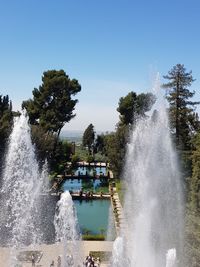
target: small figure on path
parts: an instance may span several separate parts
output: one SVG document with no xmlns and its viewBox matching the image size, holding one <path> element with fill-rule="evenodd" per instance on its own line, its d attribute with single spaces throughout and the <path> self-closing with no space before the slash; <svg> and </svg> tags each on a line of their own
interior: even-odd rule
<svg viewBox="0 0 200 267">
<path fill-rule="evenodd" d="M 33 253 L 31 256 L 32 267 L 35 267 L 35 255 Z"/>
<path fill-rule="evenodd" d="M 52 260 L 52 264 L 51 262 L 50 267 L 54 267 L 55 265 L 54 264 L 54 260 Z"/>
</svg>

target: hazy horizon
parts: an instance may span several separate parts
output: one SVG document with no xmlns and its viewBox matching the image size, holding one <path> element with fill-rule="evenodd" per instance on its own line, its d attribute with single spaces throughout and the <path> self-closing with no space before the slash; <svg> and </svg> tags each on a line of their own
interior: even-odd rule
<svg viewBox="0 0 200 267">
<path fill-rule="evenodd" d="M 78 137 L 80 136 L 81 138 L 82 134 L 83 136 L 84 130 L 80 130 L 66 129 L 68 130 L 64 129 L 61 131 L 61 137 Z M 102 134 L 106 134 L 104 133 L 109 132 L 111 131 L 107 131 L 95 130 L 95 134 L 97 135 Z"/>
</svg>

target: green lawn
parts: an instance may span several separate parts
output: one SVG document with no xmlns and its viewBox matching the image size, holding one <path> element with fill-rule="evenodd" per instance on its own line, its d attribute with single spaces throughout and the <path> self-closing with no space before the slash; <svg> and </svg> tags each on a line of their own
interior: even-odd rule
<svg viewBox="0 0 200 267">
<path fill-rule="evenodd" d="M 120 200 L 120 201 L 123 206 L 125 194 L 125 186 L 123 181 L 118 179 L 115 180 L 116 187 Z"/>
</svg>

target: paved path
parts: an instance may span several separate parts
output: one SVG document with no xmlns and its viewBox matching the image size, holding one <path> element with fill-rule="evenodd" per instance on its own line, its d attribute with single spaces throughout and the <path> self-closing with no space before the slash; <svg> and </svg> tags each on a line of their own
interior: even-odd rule
<svg viewBox="0 0 200 267">
<path fill-rule="evenodd" d="M 117 236 L 119 236 L 122 229 L 126 229 L 126 221 L 123 210 L 120 200 L 115 184 L 115 182 L 111 182 L 109 186 L 110 196 L 111 194 L 111 200 L 112 210 L 114 215 L 114 219 Z"/>
<path fill-rule="evenodd" d="M 38 250 L 42 252 L 43 254 L 40 261 L 36 265 L 36 267 L 49 267 L 52 260 L 57 261 L 57 256 L 62 255 L 63 249 L 61 244 L 54 244 L 52 245 L 43 245 L 35 247 L 34 249 L 30 247 L 24 248 L 24 250 L 30 250 L 30 251 L 34 250 Z M 77 246 L 81 245 L 82 249 L 83 259 L 88 255 L 90 251 L 107 251 L 112 252 L 113 242 L 107 241 L 81 241 L 79 242 L 78 242 Z M 10 267 L 9 264 L 10 249 L 8 248 L 1 248 L 0 246 L 0 267 Z M 31 263 L 24 263 L 23 262 L 22 267 L 31 267 Z M 108 266 L 107 263 L 102 262 L 101 267 L 105 267 Z"/>
</svg>

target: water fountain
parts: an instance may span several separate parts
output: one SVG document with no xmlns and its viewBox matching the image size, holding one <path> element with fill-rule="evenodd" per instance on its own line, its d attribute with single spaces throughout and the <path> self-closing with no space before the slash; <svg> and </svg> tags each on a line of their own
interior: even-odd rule
<svg viewBox="0 0 200 267">
<path fill-rule="evenodd" d="M 81 249 L 80 242 L 81 238 L 78 227 L 78 222 L 75 209 L 74 206 L 71 195 L 67 190 L 66 192 L 62 193 L 60 200 L 57 203 L 56 211 L 54 221 L 55 228 L 56 234 L 56 238 L 57 242 L 61 242 L 61 243 L 63 247 L 63 256 L 62 260 L 66 264 L 62 265 L 63 267 L 76 266 L 80 265 L 81 267 L 82 260 L 83 258 L 81 254 Z"/>
<path fill-rule="evenodd" d="M 176 262 L 176 249 L 173 248 L 173 249 L 168 250 L 166 256 L 166 267 L 175 267 L 176 265 L 175 266 Z"/>
<path fill-rule="evenodd" d="M 108 220 L 108 224 L 106 236 L 106 241 L 110 241 L 114 240 L 114 239 L 116 235 L 114 223 L 114 216 L 112 208 L 112 207 L 111 205 L 109 209 Z"/>
<path fill-rule="evenodd" d="M 124 238 L 122 237 L 117 237 L 114 243 L 113 244 L 112 260 L 112 262 L 111 266 L 115 267 L 130 266 L 128 257 L 127 256 L 125 249 L 126 249 L 124 242 Z"/>
<path fill-rule="evenodd" d="M 17 265 L 20 261 L 19 257 L 24 258 L 30 258 L 30 252 L 34 251 L 34 255 L 40 256 L 40 251 L 37 251 L 39 244 L 53 242 L 55 231 L 50 225 L 52 213 L 51 202 L 51 198 L 48 194 L 48 165 L 45 161 L 41 173 L 35 156 L 35 150 L 31 140 L 30 129 L 28 122 L 28 117 L 23 114 L 16 119 L 10 138 L 5 163 L 5 167 L 0 197 L 0 241 L 2 246 L 10 247 L 9 253 L 5 258 L 9 258 L 5 266 L 13 267 Z M 64 245 L 63 255 L 66 257 L 62 261 L 63 266 L 72 266 L 72 255 L 74 264 L 81 262 L 81 257 L 79 243 L 80 237 L 77 230 L 77 218 L 76 218 L 72 200 L 69 192 L 65 192 L 62 196 L 57 205 L 55 220 L 55 227 L 57 240 L 61 241 Z M 55 200 L 52 202 L 54 207 Z"/>
<path fill-rule="evenodd" d="M 182 233 L 183 226 L 182 207 L 182 192 L 176 154 L 173 149 L 169 131 L 168 120 L 165 107 L 159 109 L 155 117 L 138 120 L 135 127 L 132 132 L 131 141 L 128 147 L 126 163 L 125 182 L 128 186 L 126 192 L 124 210 L 127 223 L 126 228 L 121 229 L 121 238 L 124 239 L 120 241 L 122 248 L 120 248 L 121 253 L 119 253 L 119 239 L 114 247 L 113 255 L 118 255 L 118 266 L 123 266 L 123 259 L 127 260 L 127 266 L 142 267 L 162 267 L 166 266 L 166 252 L 171 248 L 175 247 L 177 252 L 177 256 L 181 261 L 182 246 L 183 242 Z M 167 266 L 175 266 L 170 264 L 174 250 L 170 250 L 167 260 Z"/>
<path fill-rule="evenodd" d="M 49 179 L 48 175 L 49 177 L 48 163 L 47 159 L 46 159 L 42 167 L 41 175 L 42 185 L 42 191 L 44 192 L 48 192 L 49 190 Z"/>
<path fill-rule="evenodd" d="M 13 130 L 10 137 L 7 155 L 5 162 L 5 168 L 3 178 L 3 184 L 1 190 L 1 212 L 0 217 L 1 223 L 0 228 L 1 242 L 12 247 L 12 253 L 10 266 L 14 266 L 16 262 L 14 250 L 26 245 L 35 244 L 41 241 L 41 236 L 38 230 L 36 217 L 38 212 L 36 201 L 39 194 L 40 194 L 42 181 L 40 180 L 39 169 L 35 156 L 34 148 L 31 141 L 30 130 L 28 123 L 28 118 L 23 114 L 16 119 Z"/>
<path fill-rule="evenodd" d="M 177 262 L 181 262 L 182 241 L 182 195 L 177 160 L 170 138 L 167 114 L 164 109 L 160 109 L 153 119 L 142 119 L 138 121 L 132 133 L 131 142 L 128 148 L 125 178 L 125 183 L 129 185 L 126 192 L 124 209 L 128 227 L 121 229 L 121 235 L 114 244 L 113 267 L 125 266 L 144 267 L 175 267 Z M 16 121 L 11 135 L 6 160 L 0 199 L 0 218 L 1 222 L 0 229 L 0 239 L 2 244 L 12 246 L 11 260 L 8 266 L 13 267 L 17 264 L 16 250 L 28 245 L 33 245 L 44 242 L 39 220 L 41 212 L 41 190 L 47 188 L 41 177 L 47 177 L 47 170 L 45 166 L 41 176 L 35 156 L 34 146 L 32 145 L 27 117 L 23 113 Z M 69 192 L 65 192 L 58 203 L 54 220 L 55 224 L 56 238 L 63 246 L 63 256 L 62 261 L 63 267 L 76 266 L 82 262 L 81 258 L 80 237 L 77 227 L 77 218 Z"/>
</svg>

